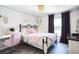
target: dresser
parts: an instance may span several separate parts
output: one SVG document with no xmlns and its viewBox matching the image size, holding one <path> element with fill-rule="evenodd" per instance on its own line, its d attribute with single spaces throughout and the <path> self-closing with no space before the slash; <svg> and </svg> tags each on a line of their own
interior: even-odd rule
<svg viewBox="0 0 79 59">
<path fill-rule="evenodd" d="M 79 34 L 73 34 L 75 35 L 71 35 L 68 37 L 69 45 L 69 54 L 79 54 Z"/>
</svg>

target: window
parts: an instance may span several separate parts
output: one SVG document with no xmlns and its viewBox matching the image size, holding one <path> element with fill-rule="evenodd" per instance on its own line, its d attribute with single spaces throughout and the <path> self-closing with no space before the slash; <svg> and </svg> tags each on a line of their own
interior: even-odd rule
<svg viewBox="0 0 79 59">
<path fill-rule="evenodd" d="M 54 33 L 58 34 L 57 35 L 57 38 L 60 38 L 61 34 L 61 27 L 62 29 L 61 24 L 62 26 L 61 21 L 61 14 L 57 14 L 59 15 L 55 15 L 54 20 Z"/>
</svg>

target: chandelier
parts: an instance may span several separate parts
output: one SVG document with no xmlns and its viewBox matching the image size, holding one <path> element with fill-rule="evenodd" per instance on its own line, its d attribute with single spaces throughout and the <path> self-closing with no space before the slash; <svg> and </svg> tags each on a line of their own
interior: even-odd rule
<svg viewBox="0 0 79 59">
<path fill-rule="evenodd" d="M 38 9 L 39 11 L 43 11 L 44 9 L 44 5 L 38 5 Z"/>
</svg>

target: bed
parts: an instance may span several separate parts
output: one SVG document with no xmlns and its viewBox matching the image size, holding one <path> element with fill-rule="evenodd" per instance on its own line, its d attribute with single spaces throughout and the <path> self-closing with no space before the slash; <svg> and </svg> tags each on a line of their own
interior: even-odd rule
<svg viewBox="0 0 79 59">
<path fill-rule="evenodd" d="M 37 27 L 35 26 L 27 25 L 25 26 L 20 24 L 20 30 L 22 34 L 23 41 L 28 44 L 40 49 L 44 51 L 45 55 L 48 51 L 48 48 L 53 45 L 55 45 L 57 41 L 56 36 L 56 34 L 52 33 L 45 33 L 37 32 Z"/>
</svg>

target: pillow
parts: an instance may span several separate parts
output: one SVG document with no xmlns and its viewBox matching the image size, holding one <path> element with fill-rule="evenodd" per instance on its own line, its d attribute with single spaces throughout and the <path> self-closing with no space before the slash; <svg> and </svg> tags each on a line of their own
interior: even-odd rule
<svg viewBox="0 0 79 59">
<path fill-rule="evenodd" d="M 31 29 L 26 29 L 26 33 L 28 34 L 37 32 L 37 30 L 33 28 L 29 28 Z"/>
<path fill-rule="evenodd" d="M 34 33 L 38 31 L 34 28 L 31 28 L 30 31 L 30 33 Z"/>
</svg>

